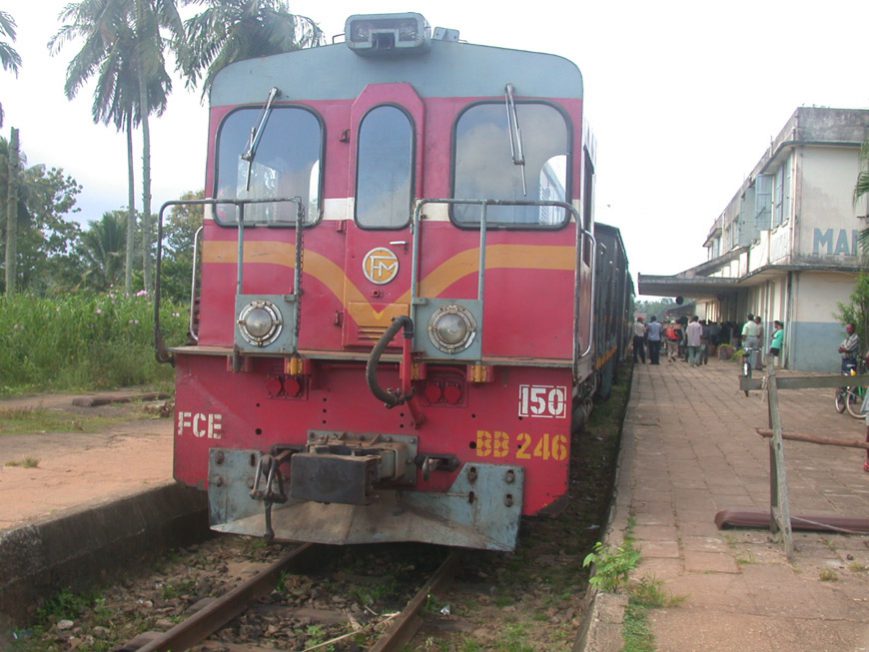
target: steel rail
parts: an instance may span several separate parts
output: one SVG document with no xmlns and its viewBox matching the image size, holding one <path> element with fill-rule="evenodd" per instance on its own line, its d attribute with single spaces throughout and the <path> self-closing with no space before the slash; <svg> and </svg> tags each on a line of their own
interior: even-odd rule
<svg viewBox="0 0 869 652">
<path fill-rule="evenodd" d="M 369 648 L 369 652 L 394 652 L 402 649 L 408 643 L 419 628 L 421 621 L 418 614 L 424 606 L 432 593 L 436 591 L 452 579 L 455 570 L 461 559 L 460 551 L 453 550 L 433 575 L 414 596 L 399 616 L 394 619 L 384 635 L 373 646 Z"/>
<path fill-rule="evenodd" d="M 185 650 L 206 638 L 246 610 L 250 602 L 271 591 L 285 568 L 294 564 L 309 564 L 318 561 L 320 555 L 325 551 L 325 547 L 315 544 L 304 544 L 284 556 L 256 575 L 200 610 L 188 619 L 180 623 L 138 648 L 136 652 L 164 652 Z"/>
</svg>

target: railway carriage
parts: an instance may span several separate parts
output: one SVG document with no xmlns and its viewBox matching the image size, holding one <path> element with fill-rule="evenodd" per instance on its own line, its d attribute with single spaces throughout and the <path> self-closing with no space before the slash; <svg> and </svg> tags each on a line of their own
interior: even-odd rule
<svg viewBox="0 0 869 652">
<path fill-rule="evenodd" d="M 594 150 L 583 126 L 583 81 L 577 66 L 558 56 L 468 44 L 454 30 L 430 29 L 421 14 L 354 15 L 347 20 L 345 42 L 232 64 L 217 75 L 211 90 L 204 227 L 198 237 L 201 254 L 194 280 L 197 314 L 190 344 L 166 349 L 157 324 L 158 358 L 176 365 L 175 479 L 208 491 L 212 528 L 223 532 L 335 544 L 416 541 L 494 550 L 513 550 L 521 517 L 554 511 L 567 496 L 571 433 L 587 414 L 601 367 L 595 327 L 611 328 L 609 320 L 595 319 L 593 294 L 596 253 L 592 214 Z"/>
</svg>

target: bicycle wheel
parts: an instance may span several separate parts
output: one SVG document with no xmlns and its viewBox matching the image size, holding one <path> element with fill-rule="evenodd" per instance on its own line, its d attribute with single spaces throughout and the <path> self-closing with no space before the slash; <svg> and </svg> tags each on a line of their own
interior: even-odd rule
<svg viewBox="0 0 869 652">
<path fill-rule="evenodd" d="M 866 388 L 862 386 L 849 387 L 846 403 L 846 407 L 849 414 L 853 417 L 859 419 L 863 418 L 862 409 L 863 402 L 866 394 Z"/>
<path fill-rule="evenodd" d="M 835 396 L 834 403 L 836 411 L 840 414 L 844 413 L 846 408 L 846 396 L 848 392 L 848 388 L 844 387 L 840 387 L 835 390 Z"/>
</svg>

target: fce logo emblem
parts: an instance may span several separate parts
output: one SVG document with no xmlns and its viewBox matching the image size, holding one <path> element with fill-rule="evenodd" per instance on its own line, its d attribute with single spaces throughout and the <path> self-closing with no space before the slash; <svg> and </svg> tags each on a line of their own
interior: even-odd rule
<svg viewBox="0 0 869 652">
<path fill-rule="evenodd" d="M 380 285 L 386 284 L 390 282 L 398 275 L 399 263 L 397 256 L 390 250 L 384 247 L 378 247 L 369 251 L 365 256 L 363 260 L 363 271 L 366 278 L 373 283 Z"/>
</svg>

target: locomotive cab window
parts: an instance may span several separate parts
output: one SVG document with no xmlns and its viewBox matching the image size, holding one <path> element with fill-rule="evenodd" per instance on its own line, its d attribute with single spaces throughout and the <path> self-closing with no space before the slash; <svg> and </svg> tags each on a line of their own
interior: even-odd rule
<svg viewBox="0 0 869 652">
<path fill-rule="evenodd" d="M 362 120 L 359 133 L 359 145 L 357 163 L 356 219 L 361 228 L 388 229 L 403 228 L 409 221 L 412 196 L 412 173 L 414 142 L 412 122 L 406 114 L 397 107 L 385 105 L 374 108 Z"/>
<path fill-rule="evenodd" d="M 218 141 L 216 198 L 221 199 L 246 199 L 255 200 L 300 197 L 307 224 L 315 222 L 319 214 L 323 133 L 321 123 L 315 115 L 307 110 L 294 107 L 276 107 L 266 112 L 259 108 L 247 108 L 232 112 L 221 125 Z M 267 202 L 245 205 L 244 222 L 252 225 L 293 226 L 296 220 L 297 204 L 293 202 Z M 238 208 L 220 204 L 215 211 L 215 220 L 222 225 L 235 225 L 238 221 Z"/>
<path fill-rule="evenodd" d="M 553 106 L 540 103 L 500 103 L 473 105 L 461 115 L 456 125 L 453 193 L 454 199 L 516 201 L 516 205 L 488 206 L 486 225 L 517 228 L 557 228 L 567 223 L 570 213 L 561 207 L 532 204 L 543 201 L 567 201 L 567 182 L 569 167 L 569 130 L 564 115 Z M 457 204 L 453 206 L 452 218 L 459 226 L 476 227 L 480 222 L 481 206 Z"/>
</svg>

